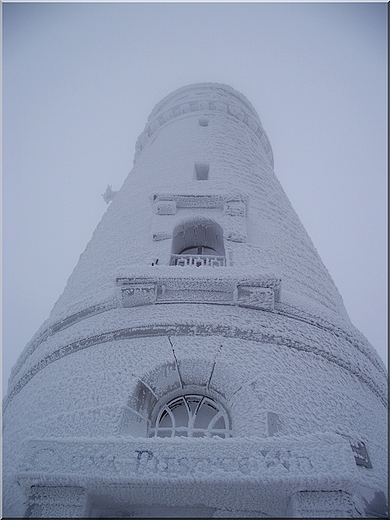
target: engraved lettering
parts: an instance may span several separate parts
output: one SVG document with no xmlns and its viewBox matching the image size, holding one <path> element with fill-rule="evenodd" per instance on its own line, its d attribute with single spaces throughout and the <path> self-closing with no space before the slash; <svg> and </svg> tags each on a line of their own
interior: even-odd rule
<svg viewBox="0 0 390 520">
<path fill-rule="evenodd" d="M 147 454 L 146 464 L 148 461 L 152 460 L 153 456 L 153 452 L 146 450 L 135 450 L 136 453 L 138 453 L 137 459 L 136 470 L 137 472 L 141 464 L 142 455 L 145 454 Z M 145 460 L 145 457 L 142 459 Z"/>
</svg>

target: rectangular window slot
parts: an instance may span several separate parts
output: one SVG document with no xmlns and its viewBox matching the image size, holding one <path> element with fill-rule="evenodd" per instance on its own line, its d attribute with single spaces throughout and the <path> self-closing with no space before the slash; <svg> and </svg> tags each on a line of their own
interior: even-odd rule
<svg viewBox="0 0 390 520">
<path fill-rule="evenodd" d="M 366 448 L 364 443 L 362 442 L 357 441 L 352 443 L 351 444 L 352 451 L 354 452 L 355 460 L 356 465 L 365 467 L 371 469 L 372 465 Z"/>
<path fill-rule="evenodd" d="M 198 162 L 196 163 L 195 164 L 195 168 L 196 180 L 208 180 L 209 176 L 209 163 L 201 162 L 203 163 Z"/>
</svg>

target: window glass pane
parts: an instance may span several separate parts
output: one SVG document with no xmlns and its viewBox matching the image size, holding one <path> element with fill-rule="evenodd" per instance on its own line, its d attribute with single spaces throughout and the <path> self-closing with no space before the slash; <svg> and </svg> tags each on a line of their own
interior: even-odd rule
<svg viewBox="0 0 390 520">
<path fill-rule="evenodd" d="M 206 403 L 203 403 L 198 412 L 194 423 L 194 427 L 207 429 L 208 426 L 215 415 L 216 415 L 217 411 L 215 407 L 213 407 Z"/>
<path fill-rule="evenodd" d="M 173 407 L 172 408 L 170 407 L 175 419 L 175 428 L 183 426 L 188 427 L 189 418 L 188 413 L 187 407 L 183 399 L 180 399 L 180 401 L 175 403 Z"/>
<path fill-rule="evenodd" d="M 225 421 L 223 417 L 220 417 L 216 422 L 213 427 L 213 429 L 225 429 Z"/>
<path fill-rule="evenodd" d="M 198 247 L 188 247 L 190 248 L 186 248 L 178 254 L 194 255 L 197 255 L 198 253 Z"/>
<path fill-rule="evenodd" d="M 203 249 L 202 254 L 207 255 L 218 255 L 218 252 L 212 248 L 210 247 L 206 247 L 206 246 L 201 249 Z"/>
<path fill-rule="evenodd" d="M 183 437 L 210 437 L 214 436 L 229 437 L 229 423 L 227 414 L 225 410 L 211 398 L 200 395 L 189 394 L 184 396 L 177 397 L 164 406 L 157 418 L 156 427 L 151 430 L 151 435 L 162 437 L 180 436 Z"/>
<path fill-rule="evenodd" d="M 165 427 L 172 428 L 172 421 L 167 411 L 164 411 L 159 422 L 159 426 L 161 427 Z"/>
</svg>

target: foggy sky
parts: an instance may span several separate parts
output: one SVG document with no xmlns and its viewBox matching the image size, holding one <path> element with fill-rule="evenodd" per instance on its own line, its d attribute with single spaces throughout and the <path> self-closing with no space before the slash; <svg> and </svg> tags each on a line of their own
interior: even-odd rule
<svg viewBox="0 0 390 520">
<path fill-rule="evenodd" d="M 49 314 L 106 208 L 102 196 L 108 183 L 117 191 L 132 168 L 135 143 L 154 105 L 179 86 L 206 81 L 226 83 L 244 94 L 257 110 L 274 152 L 275 172 L 337 286 L 354 325 L 368 338 L 385 362 L 387 355 L 387 3 L 286 3 L 83 3 L 3 4 L 3 387 L 20 352 Z"/>
</svg>

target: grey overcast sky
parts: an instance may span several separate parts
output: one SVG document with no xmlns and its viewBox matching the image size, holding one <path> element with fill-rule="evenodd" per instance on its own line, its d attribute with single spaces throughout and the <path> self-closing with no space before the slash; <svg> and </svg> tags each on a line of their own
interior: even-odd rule
<svg viewBox="0 0 390 520">
<path fill-rule="evenodd" d="M 352 321 L 366 336 L 386 363 L 387 355 L 387 3 L 295 3 L 3 3 L 3 389 L 12 366 L 25 345 L 48 316 L 106 208 L 101 195 L 109 184 L 117 191 L 132 167 L 135 143 L 154 105 L 176 88 L 195 82 L 212 81 L 229 84 L 247 97 L 255 107 L 272 144 L 275 160 L 275 172 L 341 293 Z"/>
</svg>

